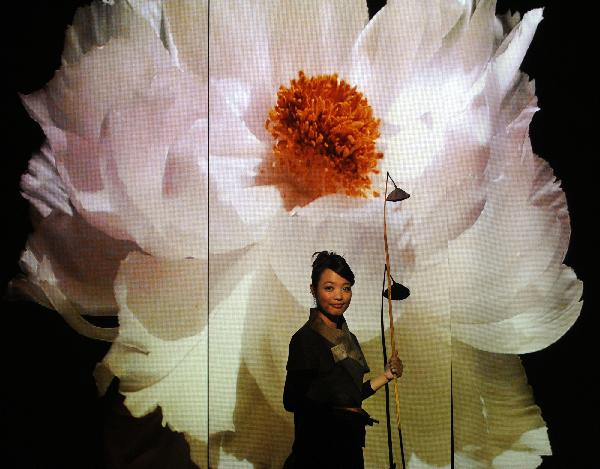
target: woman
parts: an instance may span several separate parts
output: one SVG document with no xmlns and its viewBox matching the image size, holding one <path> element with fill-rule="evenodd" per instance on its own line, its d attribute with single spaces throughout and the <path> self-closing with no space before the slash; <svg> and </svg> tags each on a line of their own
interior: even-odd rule
<svg viewBox="0 0 600 469">
<path fill-rule="evenodd" d="M 372 425 L 374 421 L 361 407 L 361 402 L 392 379 L 402 375 L 403 364 L 396 354 L 391 357 L 382 374 L 363 383 L 363 376 L 369 369 L 357 339 L 349 330 L 343 315 L 350 304 L 355 276 L 343 257 L 332 252 L 323 251 L 314 254 L 310 289 L 316 303 L 316 308 L 311 309 L 309 320 L 291 337 L 283 399 L 285 409 L 294 413 L 295 437 L 292 453 L 287 460 L 283 468 L 336 468 L 351 469 L 364 467 L 362 448 L 365 442 L 365 425 Z"/>
</svg>

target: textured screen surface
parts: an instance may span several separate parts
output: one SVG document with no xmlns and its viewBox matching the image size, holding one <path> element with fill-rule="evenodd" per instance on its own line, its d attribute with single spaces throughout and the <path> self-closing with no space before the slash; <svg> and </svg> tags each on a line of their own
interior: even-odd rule
<svg viewBox="0 0 600 469">
<path fill-rule="evenodd" d="M 31 226 L 22 221 L 21 243 L 7 277 L 9 297 L 32 300 L 62 320 L 51 327 L 30 325 L 37 338 L 73 334 L 64 348 L 46 345 L 60 369 L 68 356 L 84 356 L 61 379 L 66 388 L 77 389 L 71 380 L 85 379 L 86 394 L 61 397 L 55 409 L 35 412 L 53 422 L 87 401 L 86 431 L 63 439 L 88 442 L 67 461 L 94 461 L 95 467 L 131 467 L 132 461 L 149 461 L 147 467 L 282 468 L 294 441 L 294 414 L 283 409 L 283 395 L 290 338 L 307 321 L 316 301 L 311 293 L 312 253 L 325 250 L 342 254 L 355 274 L 351 304 L 344 314 L 349 329 L 356 335 L 370 369 L 363 380 L 379 381 L 391 350 L 396 349 L 405 369 L 402 376 L 389 384 L 389 429 L 386 423 L 386 389 L 381 388 L 361 405 L 379 423 L 366 428 L 364 467 L 406 467 L 412 469 L 451 467 L 535 468 L 552 461 L 575 461 L 574 444 L 557 432 L 578 426 L 575 418 L 553 413 L 561 403 L 553 383 L 555 355 L 534 355 L 571 339 L 566 350 L 574 350 L 572 326 L 582 319 L 583 270 L 565 258 L 577 226 L 567 198 L 575 184 L 538 124 L 539 145 L 535 146 L 536 119 L 552 129 L 554 114 L 543 114 L 550 72 L 530 64 L 543 57 L 539 44 L 556 44 L 548 32 L 558 22 L 555 10 L 519 6 L 519 14 L 491 1 L 327 1 L 113 1 L 73 5 L 62 48 L 56 44 L 54 72 L 37 84 L 21 81 L 21 107 L 42 131 L 26 150 L 10 196 L 20 191 L 29 205 Z M 55 436 L 25 463 L 35 467 L 54 467 L 52 458 L 68 448 Z M 382 295 L 386 270 L 411 292 L 405 299 L 388 302 Z M 402 201 L 384 201 L 396 187 L 410 195 Z M 564 395 L 573 402 L 579 383 Z M 584 368 L 560 386 L 586 375 Z M 25 420 L 12 410 L 10 416 L 21 426 Z M 390 336 L 390 312 L 394 323 L 394 343 Z M 10 398 L 34 401 L 15 392 Z"/>
</svg>

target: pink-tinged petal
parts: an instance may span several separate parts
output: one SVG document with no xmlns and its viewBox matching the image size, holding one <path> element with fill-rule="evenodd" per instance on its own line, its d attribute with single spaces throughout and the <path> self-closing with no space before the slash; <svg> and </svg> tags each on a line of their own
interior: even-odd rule
<svg viewBox="0 0 600 469">
<path fill-rule="evenodd" d="M 42 217 L 47 217 L 54 210 L 70 215 L 74 215 L 64 186 L 56 169 L 54 156 L 48 144 L 46 142 L 42 147 L 39 152 L 33 155 L 29 163 L 27 172 L 21 178 L 20 184 L 23 196 L 33 205 Z"/>
<path fill-rule="evenodd" d="M 201 109 L 194 109 L 196 95 L 201 99 L 201 90 L 185 86 L 185 82 L 179 82 L 192 104 L 188 110 L 183 96 L 169 96 L 161 92 L 152 93 L 134 107 L 110 115 L 105 128 L 104 141 L 107 163 L 105 177 L 106 191 L 110 199 L 112 211 L 121 218 L 120 227 L 128 232 L 129 236 L 149 252 L 168 257 L 206 257 L 206 216 L 207 204 L 206 153 L 207 145 L 205 124 Z M 173 191 L 173 181 L 188 183 L 186 187 Z M 183 181 L 181 167 L 186 167 L 190 172 Z M 146 111 L 151 118 L 143 120 Z"/>
<path fill-rule="evenodd" d="M 264 128 L 265 119 L 278 87 L 284 82 L 277 82 L 274 77 L 269 52 L 270 11 L 274 8 L 275 2 L 262 2 L 260 7 L 250 2 L 240 0 L 233 2 L 220 1 L 211 3 L 210 18 L 211 31 L 209 37 L 211 53 L 210 69 L 211 121 L 211 152 L 222 153 L 247 152 L 257 145 L 255 140 L 270 142 L 270 137 Z M 234 10 L 236 21 L 230 21 Z M 225 150 L 220 150 L 220 146 L 225 146 Z M 289 77 L 285 77 L 285 81 L 289 81 Z M 242 145 L 245 141 L 249 146 Z"/>
<path fill-rule="evenodd" d="M 133 38 L 115 38 L 103 47 L 94 49 L 74 64 L 68 64 L 59 70 L 41 93 L 41 103 L 47 110 L 48 114 L 56 125 L 63 129 L 72 131 L 83 137 L 99 137 L 102 120 L 111 109 L 136 100 L 136 94 L 149 87 L 154 76 L 161 70 L 167 69 L 170 65 L 170 56 L 149 26 L 135 31 L 139 36 L 137 41 Z M 115 81 L 116 76 L 119 81 L 119 86 L 114 87 L 110 84 Z M 44 130 L 45 121 L 41 121 L 40 124 Z"/>
<path fill-rule="evenodd" d="M 112 285 L 121 261 L 137 247 L 132 243 L 113 239 L 88 224 L 77 214 L 70 215 L 54 210 L 50 215 L 42 219 L 29 239 L 22 257 L 22 265 L 30 283 L 37 284 L 43 281 L 52 283 L 80 314 L 99 315 L 115 315 L 117 310 Z M 44 275 L 44 265 L 48 269 Z"/>
<path fill-rule="evenodd" d="M 116 238 L 133 240 L 145 249 L 165 255 L 206 257 L 203 223 L 206 218 L 206 184 L 202 183 L 202 161 L 206 159 L 207 87 L 200 84 L 191 76 L 170 66 L 169 54 L 148 25 L 135 30 L 137 36 L 125 35 L 114 38 L 101 48 L 93 48 L 76 62 L 63 68 L 45 90 L 24 98 L 24 102 L 47 134 L 56 162 L 56 166 L 73 205 L 89 222 Z M 181 183 L 172 167 L 184 158 L 188 160 L 187 169 L 197 167 L 195 176 L 186 178 L 187 187 L 174 192 L 163 198 L 163 186 L 175 178 Z M 187 145 L 188 156 L 172 156 L 170 150 L 181 153 L 181 139 L 195 138 L 195 145 Z M 122 71 L 123 77 L 116 93 L 111 90 L 112 77 Z M 170 232 L 183 241 L 176 250 L 168 240 Z M 180 223 L 182 213 L 190 213 L 189 222 Z M 163 181 L 166 169 L 170 170 L 167 180 Z M 154 214 L 154 207 L 162 208 Z"/>
<path fill-rule="evenodd" d="M 207 189 L 205 171 L 207 153 L 206 112 L 203 108 L 206 89 L 198 85 L 191 79 L 172 69 L 169 73 L 158 75 L 145 95 L 139 95 L 137 101 L 109 114 L 105 120 L 100 139 L 84 138 L 69 132 L 62 134 L 65 138 L 64 150 L 57 158 L 57 166 L 75 206 L 88 221 L 118 239 L 130 239 L 149 251 L 172 257 L 185 256 L 205 257 L 206 233 Z M 173 239 L 180 239 L 182 243 L 172 243 Z M 175 89 L 182 93 L 179 97 Z"/>
</svg>

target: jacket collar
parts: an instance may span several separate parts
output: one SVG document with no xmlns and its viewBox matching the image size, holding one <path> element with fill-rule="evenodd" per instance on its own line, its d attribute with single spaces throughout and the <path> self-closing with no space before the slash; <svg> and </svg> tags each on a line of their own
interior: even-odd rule
<svg viewBox="0 0 600 469">
<path fill-rule="evenodd" d="M 318 308 L 311 308 L 308 322 L 308 326 L 332 344 L 331 350 L 335 363 L 346 358 L 351 358 L 363 365 L 365 372 L 369 371 L 365 358 L 360 347 L 357 342 L 351 335 L 345 319 L 342 320 L 342 328 L 340 329 L 327 326 L 319 314 Z"/>
</svg>

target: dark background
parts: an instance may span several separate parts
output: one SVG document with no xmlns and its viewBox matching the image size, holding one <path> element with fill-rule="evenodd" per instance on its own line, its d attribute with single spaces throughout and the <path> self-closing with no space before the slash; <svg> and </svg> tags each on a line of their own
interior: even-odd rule
<svg viewBox="0 0 600 469">
<path fill-rule="evenodd" d="M 509 9 L 524 12 L 544 5 L 544 16 L 521 69 L 535 79 L 540 110 L 534 117 L 530 131 L 534 151 L 550 163 L 566 194 L 572 225 L 571 243 L 565 261 L 584 283 L 584 306 L 579 320 L 559 341 L 542 351 L 521 356 L 536 398 L 547 425 L 554 456 L 545 459 L 542 468 L 598 468 L 596 448 L 599 443 L 598 392 L 598 283 L 592 271 L 592 255 L 597 258 L 593 217 L 597 202 L 591 187 L 597 176 L 591 166 L 599 152 L 592 153 L 592 143 L 597 133 L 598 87 L 594 70 L 598 59 L 598 25 L 591 24 L 595 16 L 582 1 L 498 1 L 498 13 Z M 0 451 L 0 466 L 11 468 L 101 468 L 103 431 L 105 425 L 103 401 L 97 399 L 92 373 L 94 366 L 108 349 L 108 345 L 82 337 L 70 329 L 57 313 L 28 302 L 2 301 L 2 314 L 0 418 L 5 430 Z M 71 0 L 63 1 L 33 0 L 4 3 L 1 47 L 4 84 L 2 88 L 2 150 L 0 180 L 5 237 L 1 245 L 0 292 L 18 271 L 17 262 L 30 228 L 27 203 L 20 197 L 18 185 L 31 153 L 40 147 L 44 137 L 41 130 L 28 116 L 20 103 L 17 93 L 29 93 L 43 86 L 59 66 L 65 28 L 71 21 L 76 7 L 90 2 Z M 370 1 L 369 8 L 374 13 L 384 2 Z"/>
</svg>

